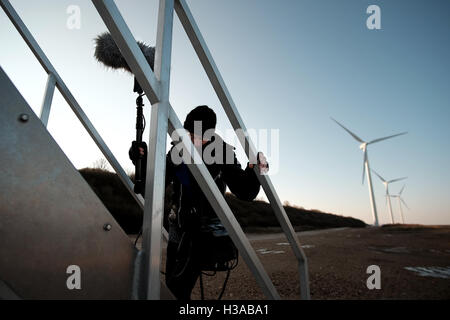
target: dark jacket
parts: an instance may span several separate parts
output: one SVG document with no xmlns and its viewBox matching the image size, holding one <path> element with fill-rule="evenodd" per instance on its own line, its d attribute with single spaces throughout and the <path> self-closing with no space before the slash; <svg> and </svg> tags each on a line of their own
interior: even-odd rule
<svg viewBox="0 0 450 320">
<path fill-rule="evenodd" d="M 176 151 L 175 147 L 172 142 L 172 149 L 167 153 L 166 160 L 166 187 L 172 187 L 173 191 L 169 199 L 169 208 L 165 211 L 170 213 L 171 209 L 177 219 L 170 219 L 169 232 L 169 241 L 179 242 L 182 231 L 188 229 L 194 229 L 209 221 L 217 218 L 215 213 L 208 200 L 185 163 L 173 164 L 171 153 Z M 260 188 L 260 184 L 255 172 L 248 166 L 243 170 L 237 159 L 234 151 L 234 147 L 224 142 L 218 135 L 214 135 L 211 140 L 201 147 L 204 151 L 209 145 L 214 142 L 216 146 L 222 145 L 223 151 L 223 161 L 218 161 L 211 164 L 205 164 L 220 191 L 225 194 L 227 186 L 232 193 L 241 200 L 252 201 L 258 195 Z M 231 164 L 226 162 L 227 158 L 231 160 Z"/>
<path fill-rule="evenodd" d="M 218 218 L 209 202 L 187 166 L 183 163 L 175 165 L 171 158 L 172 147 L 166 158 L 166 186 L 173 185 L 173 194 L 171 198 L 171 204 L 176 212 L 176 220 L 171 222 L 169 230 L 169 241 L 179 242 L 179 236 L 183 230 L 193 230 Z M 205 164 L 208 170 L 222 194 L 225 194 L 227 186 L 233 194 L 241 200 L 251 201 L 258 195 L 260 188 L 260 183 L 253 169 L 247 167 L 243 170 L 236 157 L 234 152 L 235 148 L 224 142 L 218 135 L 214 135 L 211 140 L 202 146 L 203 151 L 213 142 L 217 145 L 222 145 L 223 150 L 221 161 L 220 160 L 211 164 Z M 231 163 L 226 163 L 227 155 Z M 211 155 L 215 156 L 214 151 Z"/>
</svg>

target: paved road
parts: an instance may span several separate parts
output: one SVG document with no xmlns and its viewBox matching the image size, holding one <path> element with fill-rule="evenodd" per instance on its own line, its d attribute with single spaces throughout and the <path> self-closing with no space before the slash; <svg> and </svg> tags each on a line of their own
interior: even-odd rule
<svg viewBox="0 0 450 320">
<path fill-rule="evenodd" d="M 435 227 L 413 226 L 408 225 L 377 228 L 342 228 L 297 232 L 298 238 L 308 259 L 311 294 L 311 299 L 450 299 L 450 226 Z M 297 262 L 283 233 L 273 234 L 251 234 L 247 235 L 266 271 L 283 299 L 299 299 L 299 283 Z M 240 259 L 238 267 L 232 271 L 223 299 L 250 300 L 266 299 L 250 271 L 244 261 Z M 216 299 L 223 286 L 226 273 L 222 272 L 213 277 L 203 276 L 206 299 Z M 379 266 L 381 271 L 381 290 L 369 290 L 366 283 L 369 276 L 366 269 L 373 264 Z M 201 298 L 198 282 L 192 296 L 194 300 Z M 165 263 L 165 250 L 163 250 L 163 270 Z"/>
<path fill-rule="evenodd" d="M 250 241 L 252 241 L 267 240 L 285 238 L 285 234 L 283 233 L 261 234 L 255 234 L 251 233 L 246 235 Z M 308 236 L 321 234 L 325 234 L 348 229 L 349 228 L 346 227 L 342 228 L 336 228 L 326 229 L 316 230 L 306 231 L 296 232 L 297 236 L 301 237 L 304 236 Z"/>
<path fill-rule="evenodd" d="M 311 295 L 312 299 L 450 299 L 450 227 L 441 227 L 393 226 L 395 227 L 329 230 L 323 230 L 299 233 L 299 240 L 309 261 Z M 283 299 L 299 299 L 299 280 L 296 260 L 284 235 L 252 235 L 251 243 L 272 281 Z M 242 258 L 237 268 L 231 272 L 224 299 L 264 299 L 262 292 Z M 213 277 L 204 277 L 205 291 L 207 299 L 215 299 L 221 290 L 225 277 L 225 273 L 220 273 Z M 372 265 L 380 266 L 381 273 L 381 290 L 369 290 L 367 286 L 368 273 L 367 268 Z M 193 294 L 193 299 L 200 299 L 198 285 Z"/>
</svg>

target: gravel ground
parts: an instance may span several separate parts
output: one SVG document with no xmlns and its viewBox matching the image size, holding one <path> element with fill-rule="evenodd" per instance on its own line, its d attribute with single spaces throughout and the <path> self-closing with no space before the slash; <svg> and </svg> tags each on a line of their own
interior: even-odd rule
<svg viewBox="0 0 450 320">
<path fill-rule="evenodd" d="M 395 225 L 378 228 L 328 230 L 299 233 L 299 240 L 308 259 L 311 295 L 311 299 L 450 299 L 450 226 L 431 227 L 404 225 L 406 226 Z M 250 241 L 276 288 L 283 299 L 299 299 L 299 285 L 297 263 L 285 237 L 279 234 L 277 235 L 249 235 Z M 238 267 L 232 271 L 223 299 L 250 300 L 259 300 L 265 298 L 261 290 L 243 260 L 240 259 Z M 225 273 L 220 273 L 213 277 L 204 276 L 205 299 L 216 299 L 220 292 L 225 278 Z M 369 265 L 379 265 L 381 272 L 381 290 L 369 290 L 366 285 L 367 278 L 371 275 L 366 273 Z M 201 299 L 198 282 L 192 296 L 194 300 Z"/>
</svg>

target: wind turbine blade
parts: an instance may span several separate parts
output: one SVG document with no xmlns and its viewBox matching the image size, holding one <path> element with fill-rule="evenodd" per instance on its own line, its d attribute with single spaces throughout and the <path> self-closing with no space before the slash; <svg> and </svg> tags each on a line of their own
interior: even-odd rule
<svg viewBox="0 0 450 320">
<path fill-rule="evenodd" d="M 365 164 L 367 160 L 367 155 L 366 150 L 364 150 L 363 161 L 363 167 L 362 180 L 362 184 L 364 184 L 365 170 Z"/>
<path fill-rule="evenodd" d="M 376 139 L 369 142 L 367 143 L 370 144 L 376 143 L 378 142 L 389 139 L 402 135 L 407 134 L 407 132 L 402 132 L 404 133 L 401 133 L 390 136 Z"/>
<path fill-rule="evenodd" d="M 401 195 L 406 185 L 403 185 L 403 186 L 400 191 L 398 195 Z"/>
<path fill-rule="evenodd" d="M 346 131 L 355 139 L 359 142 L 362 143 L 364 143 L 364 141 L 355 134 L 341 124 L 333 118 L 330 118 Z"/>
<path fill-rule="evenodd" d="M 407 179 L 407 177 L 403 177 L 402 178 L 394 179 L 387 182 L 390 183 L 391 183 Z"/>
<path fill-rule="evenodd" d="M 377 175 L 382 182 L 386 182 L 385 179 L 380 176 L 375 170 L 371 169 L 372 171 L 373 172 Z"/>
<path fill-rule="evenodd" d="M 400 197 L 401 202 L 405 205 L 408 210 L 410 210 L 410 209 L 404 200 Z"/>
</svg>

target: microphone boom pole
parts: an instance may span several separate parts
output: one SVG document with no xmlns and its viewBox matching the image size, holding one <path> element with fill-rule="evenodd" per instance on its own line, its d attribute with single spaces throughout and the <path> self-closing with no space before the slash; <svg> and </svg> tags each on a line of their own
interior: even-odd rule
<svg viewBox="0 0 450 320">
<path fill-rule="evenodd" d="M 136 100 L 137 109 L 136 124 L 136 142 L 138 149 L 142 144 L 142 140 L 143 132 L 145 128 L 144 123 L 145 120 L 143 114 L 143 91 L 135 77 L 134 92 L 138 92 L 138 96 Z M 145 189 L 144 183 L 145 179 L 144 174 L 147 171 L 141 167 L 144 162 L 139 150 L 135 166 L 135 182 L 134 191 L 136 194 L 143 193 Z"/>
<path fill-rule="evenodd" d="M 146 171 L 144 159 L 147 155 L 141 156 L 139 149 L 141 147 L 146 147 L 142 140 L 143 132 L 145 128 L 145 119 L 143 113 L 143 99 L 144 93 L 136 78 L 134 78 L 134 92 L 138 93 L 138 97 L 136 100 L 137 109 L 136 124 L 136 134 L 137 158 L 135 161 L 135 181 L 134 192 L 137 194 L 142 194 L 144 197 L 145 187 L 145 177 Z M 118 69 L 124 70 L 132 74 L 131 70 L 120 51 L 110 33 L 105 32 L 95 37 L 95 50 L 94 55 L 96 59 L 106 67 L 117 70 Z M 155 48 L 147 45 L 143 42 L 139 41 L 137 43 L 152 70 L 154 69 Z"/>
</svg>

